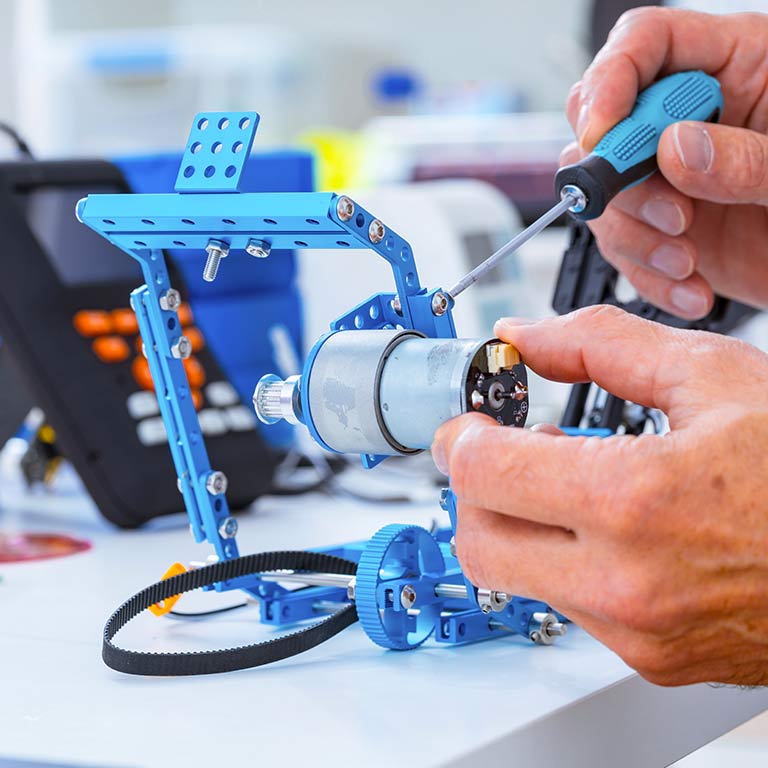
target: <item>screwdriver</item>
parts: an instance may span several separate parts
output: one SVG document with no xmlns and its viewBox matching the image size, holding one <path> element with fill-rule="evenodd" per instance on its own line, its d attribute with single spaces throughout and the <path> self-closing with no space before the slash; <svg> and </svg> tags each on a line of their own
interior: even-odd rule
<svg viewBox="0 0 768 768">
<path fill-rule="evenodd" d="M 566 212 L 570 212 L 578 220 L 596 219 L 618 193 L 647 179 L 658 169 L 656 153 L 661 135 L 666 127 L 683 120 L 716 122 L 724 106 L 718 80 L 700 71 L 689 71 L 674 74 L 661 79 L 640 93 L 630 114 L 604 135 L 591 154 L 574 164 L 560 168 L 555 177 L 555 190 L 561 201 L 458 281 L 447 293 L 454 299 L 521 246 Z"/>
</svg>

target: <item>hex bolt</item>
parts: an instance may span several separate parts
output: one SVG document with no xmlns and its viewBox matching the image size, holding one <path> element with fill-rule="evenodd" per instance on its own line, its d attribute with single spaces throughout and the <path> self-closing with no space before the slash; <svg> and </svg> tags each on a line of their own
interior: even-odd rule
<svg viewBox="0 0 768 768">
<path fill-rule="evenodd" d="M 266 258 L 270 255 L 271 249 L 271 244 L 266 241 L 258 239 L 250 239 L 245 249 L 248 254 L 256 258 Z"/>
<path fill-rule="evenodd" d="M 171 353 L 174 358 L 181 359 L 186 359 L 190 357 L 192 353 L 192 345 L 188 337 L 184 336 L 180 336 L 171 346 Z"/>
<path fill-rule="evenodd" d="M 337 202 L 336 210 L 338 217 L 341 221 L 347 222 L 354 216 L 355 210 L 354 202 L 348 196 L 340 196 Z"/>
<path fill-rule="evenodd" d="M 206 247 L 207 257 L 203 272 L 203 280 L 207 282 L 213 282 L 217 275 L 221 259 L 227 257 L 229 250 L 229 245 L 220 240 L 210 239 Z"/>
<path fill-rule="evenodd" d="M 159 304 L 162 310 L 176 312 L 179 308 L 181 304 L 181 296 L 178 290 L 173 289 L 169 289 L 159 297 Z"/>
<path fill-rule="evenodd" d="M 374 219 L 370 224 L 368 232 L 370 242 L 374 244 L 380 243 L 386 235 L 386 229 L 383 223 L 379 219 Z"/>
<path fill-rule="evenodd" d="M 218 531 L 221 538 L 228 539 L 234 538 L 238 531 L 238 523 L 236 519 L 230 516 L 224 519 L 220 525 Z"/>
<path fill-rule="evenodd" d="M 438 291 L 433 296 L 431 306 L 432 311 L 435 316 L 442 316 L 449 310 L 449 300 L 445 293 Z"/>
<path fill-rule="evenodd" d="M 228 479 L 224 472 L 220 471 L 211 471 L 206 479 L 205 485 L 206 489 L 210 495 L 217 495 L 226 493 L 228 485 Z"/>
<path fill-rule="evenodd" d="M 409 585 L 405 585 L 401 590 L 400 599 L 401 606 L 406 609 L 413 607 L 417 598 L 417 594 L 413 586 Z"/>
</svg>

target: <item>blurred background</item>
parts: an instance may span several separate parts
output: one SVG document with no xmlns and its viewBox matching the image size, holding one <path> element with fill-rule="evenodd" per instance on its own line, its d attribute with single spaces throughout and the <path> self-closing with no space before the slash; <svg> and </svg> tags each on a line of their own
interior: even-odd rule
<svg viewBox="0 0 768 768">
<path fill-rule="evenodd" d="M 543 4 L 488 0 L 482 3 L 394 0 L 381 4 L 335 0 L 280 3 L 257 0 L 132 0 L 126 3 L 103 0 L 0 0 L 0 120 L 17 130 L 36 158 L 103 158 L 117 163 L 134 188 L 170 189 L 193 115 L 201 110 L 257 110 L 262 116 L 254 147 L 256 187 L 263 189 L 310 189 L 348 192 L 411 242 L 425 286 L 446 285 L 478 263 L 552 203 L 552 178 L 561 148 L 572 139 L 562 110 L 569 87 L 579 78 L 620 13 L 638 3 L 609 0 L 552 0 Z M 268 350 L 247 362 L 231 360 L 213 341 L 224 317 L 193 302 L 203 258 L 179 257 L 201 330 L 210 338 L 225 373 L 244 402 L 259 375 L 271 367 L 294 368 L 331 319 L 374 291 L 391 289 L 388 269 L 371 256 L 298 251 L 288 256 L 291 270 L 277 274 L 265 265 L 242 295 L 263 317 L 266 300 L 276 323 L 259 328 L 252 345 Z M 529 244 L 491 280 L 467 293 L 456 310 L 460 336 L 487 335 L 500 315 L 548 315 L 557 271 L 567 240 L 566 228 L 554 227 Z M 680 763 L 688 768 L 748 761 L 768 739 L 767 720 L 750 724 Z M 565 396 L 561 387 L 537 380 L 532 387 L 532 420 L 557 421 Z M 767 1 L 696 0 L 670 4 L 714 12 L 768 9 Z M 762 347 L 768 342 L 765 320 L 757 318 L 742 334 Z M 12 137 L 1 136 L 0 156 L 10 160 L 19 153 Z M 295 439 L 291 431 L 265 438 L 285 449 Z M 143 161 L 169 170 L 148 181 Z M 232 298 L 236 279 L 232 276 L 219 298 Z"/>
</svg>

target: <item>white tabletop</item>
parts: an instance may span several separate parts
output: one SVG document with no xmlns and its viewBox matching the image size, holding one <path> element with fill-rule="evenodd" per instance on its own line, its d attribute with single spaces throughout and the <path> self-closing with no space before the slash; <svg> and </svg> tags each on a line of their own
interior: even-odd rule
<svg viewBox="0 0 768 768">
<path fill-rule="evenodd" d="M 645 683 L 609 651 L 576 627 L 553 647 L 540 647 L 514 636 L 462 647 L 444 647 L 431 642 L 413 652 L 387 652 L 372 644 L 357 625 L 317 649 L 266 668 L 195 678 L 140 678 L 110 671 L 100 659 L 101 635 L 106 618 L 125 598 L 159 578 L 171 562 L 204 559 L 211 549 L 191 541 L 184 516 L 168 518 L 139 531 L 117 531 L 100 521 L 90 502 L 72 487 L 61 496 L 30 498 L 7 492 L 1 497 L 0 529 L 15 515 L 27 529 L 55 530 L 88 538 L 94 547 L 86 553 L 46 562 L 0 566 L 0 757 L 53 762 L 110 766 L 241 765 L 247 764 L 375 767 L 510 764 L 533 758 L 538 766 L 666 765 L 768 707 L 768 692 L 694 686 L 682 689 L 661 689 Z M 239 545 L 243 553 L 282 548 L 300 548 L 365 538 L 390 521 L 428 524 L 439 512 L 436 505 L 371 504 L 318 496 L 262 499 L 240 521 Z M 175 650 L 229 646 L 269 636 L 254 606 L 204 619 L 179 620 L 142 615 L 117 636 L 121 645 L 149 650 Z M 240 594 L 206 594 L 183 596 L 178 609 L 191 611 L 240 600 Z"/>
</svg>

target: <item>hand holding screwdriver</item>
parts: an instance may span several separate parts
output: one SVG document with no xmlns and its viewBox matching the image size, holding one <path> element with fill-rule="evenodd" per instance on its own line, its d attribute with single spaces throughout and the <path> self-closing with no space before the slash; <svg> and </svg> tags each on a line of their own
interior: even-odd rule
<svg viewBox="0 0 768 768">
<path fill-rule="evenodd" d="M 666 129 L 659 139 L 657 158 L 660 172 L 641 185 L 620 193 L 600 218 L 589 222 L 603 255 L 630 280 L 641 295 L 666 310 L 687 318 L 702 317 L 711 307 L 713 291 L 761 307 L 768 306 L 768 260 L 764 256 L 768 233 L 768 96 L 766 92 L 768 36 L 768 18 L 763 14 L 739 14 L 720 16 L 658 8 L 633 11 L 622 18 L 603 51 L 572 90 L 566 111 L 580 142 L 564 150 L 560 163 L 573 164 L 592 150 L 608 129 L 630 111 L 637 92 L 666 72 L 696 67 L 716 75 L 723 92 L 724 109 L 718 126 L 686 120 Z"/>
<path fill-rule="evenodd" d="M 561 168 L 556 175 L 555 188 L 560 201 L 540 218 L 458 282 L 448 293 L 454 299 L 501 261 L 566 211 L 583 220 L 598 218 L 616 195 L 650 177 L 657 169 L 656 155 L 660 138 L 666 128 L 682 120 L 717 121 L 723 107 L 721 91 L 717 80 L 700 71 L 676 73 L 660 80 L 639 94 L 630 114 L 609 130 L 588 156 L 571 165 Z"/>
</svg>

